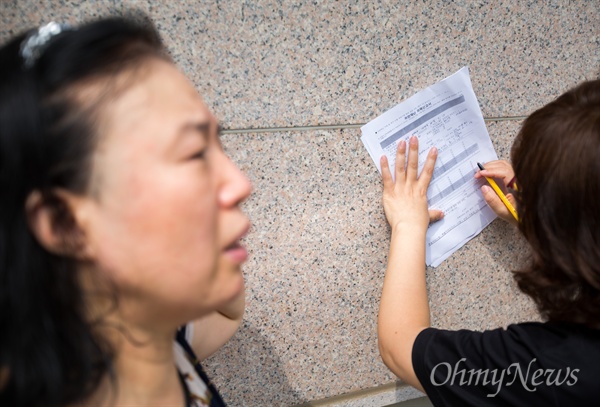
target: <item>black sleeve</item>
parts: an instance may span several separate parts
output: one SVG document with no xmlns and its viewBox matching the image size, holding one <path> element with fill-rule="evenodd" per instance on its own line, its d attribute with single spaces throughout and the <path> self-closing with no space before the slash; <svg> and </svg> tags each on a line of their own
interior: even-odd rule
<svg viewBox="0 0 600 407">
<path fill-rule="evenodd" d="M 506 330 L 502 329 L 480 332 L 464 330 L 452 331 L 427 328 L 418 335 L 413 346 L 412 357 L 413 368 L 418 379 L 435 406 L 505 406 L 556 405 L 556 386 L 535 386 L 531 384 L 532 373 L 541 368 L 546 360 L 540 348 L 554 348 L 561 340 L 554 335 L 553 344 L 530 333 L 535 324 L 512 325 Z M 569 371 L 562 369 L 560 380 L 568 380 Z"/>
</svg>

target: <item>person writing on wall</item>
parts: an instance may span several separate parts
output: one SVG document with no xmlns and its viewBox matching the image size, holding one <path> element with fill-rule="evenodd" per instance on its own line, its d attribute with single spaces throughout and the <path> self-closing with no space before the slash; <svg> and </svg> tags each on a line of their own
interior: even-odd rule
<svg viewBox="0 0 600 407">
<path fill-rule="evenodd" d="M 513 191 L 507 196 L 518 214 L 518 222 L 488 185 L 481 188 L 485 199 L 500 218 L 516 224 L 530 246 L 531 258 L 529 264 L 513 273 L 519 288 L 536 302 L 544 322 L 521 323 L 482 332 L 466 330 L 443 330 L 430 327 L 429 310 L 425 274 L 425 237 L 428 223 L 443 218 L 441 211 L 428 210 L 426 194 L 437 156 L 435 148 L 430 151 L 418 176 L 418 141 L 415 137 L 398 145 L 396 168 L 390 169 L 386 158 L 382 156 L 383 206 L 392 231 L 388 264 L 382 293 L 378 320 L 379 348 L 384 363 L 402 380 L 426 393 L 436 406 L 596 406 L 600 395 L 600 239 L 600 79 L 583 83 L 532 114 L 525 121 L 510 151 L 513 165 L 501 160 L 485 163 L 485 171 L 477 171 L 475 177 L 495 177 Z M 395 170 L 395 182 L 390 172 Z"/>
</svg>

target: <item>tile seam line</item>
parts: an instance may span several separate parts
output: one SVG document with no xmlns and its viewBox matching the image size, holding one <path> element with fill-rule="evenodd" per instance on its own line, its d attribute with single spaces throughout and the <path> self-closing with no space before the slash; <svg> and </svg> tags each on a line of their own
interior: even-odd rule
<svg viewBox="0 0 600 407">
<path fill-rule="evenodd" d="M 292 407 L 333 407 L 343 405 L 346 403 L 357 403 L 367 399 L 399 391 L 411 388 L 412 387 L 398 380 L 394 382 L 382 385 L 333 396 L 310 401 L 306 401 L 300 404 L 293 405 Z M 410 397 L 403 401 L 408 401 L 420 397 L 426 396 L 424 393 L 422 396 Z"/>
<path fill-rule="evenodd" d="M 362 127 L 365 123 L 358 123 L 354 124 L 345 124 L 323 125 L 295 126 L 266 127 L 262 128 L 252 128 L 226 129 L 222 130 L 222 134 L 237 134 L 260 133 L 289 132 L 291 131 L 296 132 L 300 132 L 324 130 L 353 129 Z M 527 118 L 527 116 L 508 116 L 504 117 L 485 117 L 483 121 L 488 122 L 513 121 L 521 121 Z"/>
</svg>

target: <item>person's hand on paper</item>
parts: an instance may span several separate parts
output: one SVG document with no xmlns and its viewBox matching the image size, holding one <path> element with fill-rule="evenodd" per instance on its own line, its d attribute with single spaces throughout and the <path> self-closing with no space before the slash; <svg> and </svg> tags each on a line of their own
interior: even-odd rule
<svg viewBox="0 0 600 407">
<path fill-rule="evenodd" d="M 395 169 L 395 182 L 392 176 L 386 155 L 381 157 L 382 178 L 384 187 L 383 194 L 383 204 L 386 217 L 392 229 L 398 228 L 403 229 L 407 226 L 417 226 L 426 228 L 429 222 L 440 220 L 443 216 L 443 212 L 439 210 L 428 210 L 426 193 L 432 176 L 438 150 L 434 147 L 430 150 L 420 176 L 418 176 L 418 139 L 413 135 L 409 140 L 408 153 L 408 160 L 406 160 L 407 148 L 406 142 L 402 141 L 398 144 Z"/>
<path fill-rule="evenodd" d="M 482 171 L 478 170 L 475 174 L 475 178 L 488 177 L 501 180 L 506 187 L 515 176 L 512 166 L 506 160 L 496 160 L 485 163 L 485 170 Z M 508 209 L 494 191 L 489 185 L 484 185 L 481 189 L 484 198 L 493 211 L 502 219 L 516 226 L 517 222 Z M 516 201 L 514 196 L 511 192 L 505 195 L 510 202 L 516 209 Z"/>
</svg>

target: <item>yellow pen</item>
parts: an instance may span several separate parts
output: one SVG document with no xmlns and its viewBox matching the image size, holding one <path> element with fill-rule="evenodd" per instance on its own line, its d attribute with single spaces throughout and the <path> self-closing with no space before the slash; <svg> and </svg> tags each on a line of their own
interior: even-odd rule
<svg viewBox="0 0 600 407">
<path fill-rule="evenodd" d="M 517 221 L 518 222 L 519 221 L 517 213 L 515 209 L 497 184 L 493 179 L 489 177 L 485 177 L 488 182 L 505 205 Z M 478 163 L 477 164 L 480 169 L 481 170 L 485 170 L 485 169 L 482 164 Z"/>
</svg>

